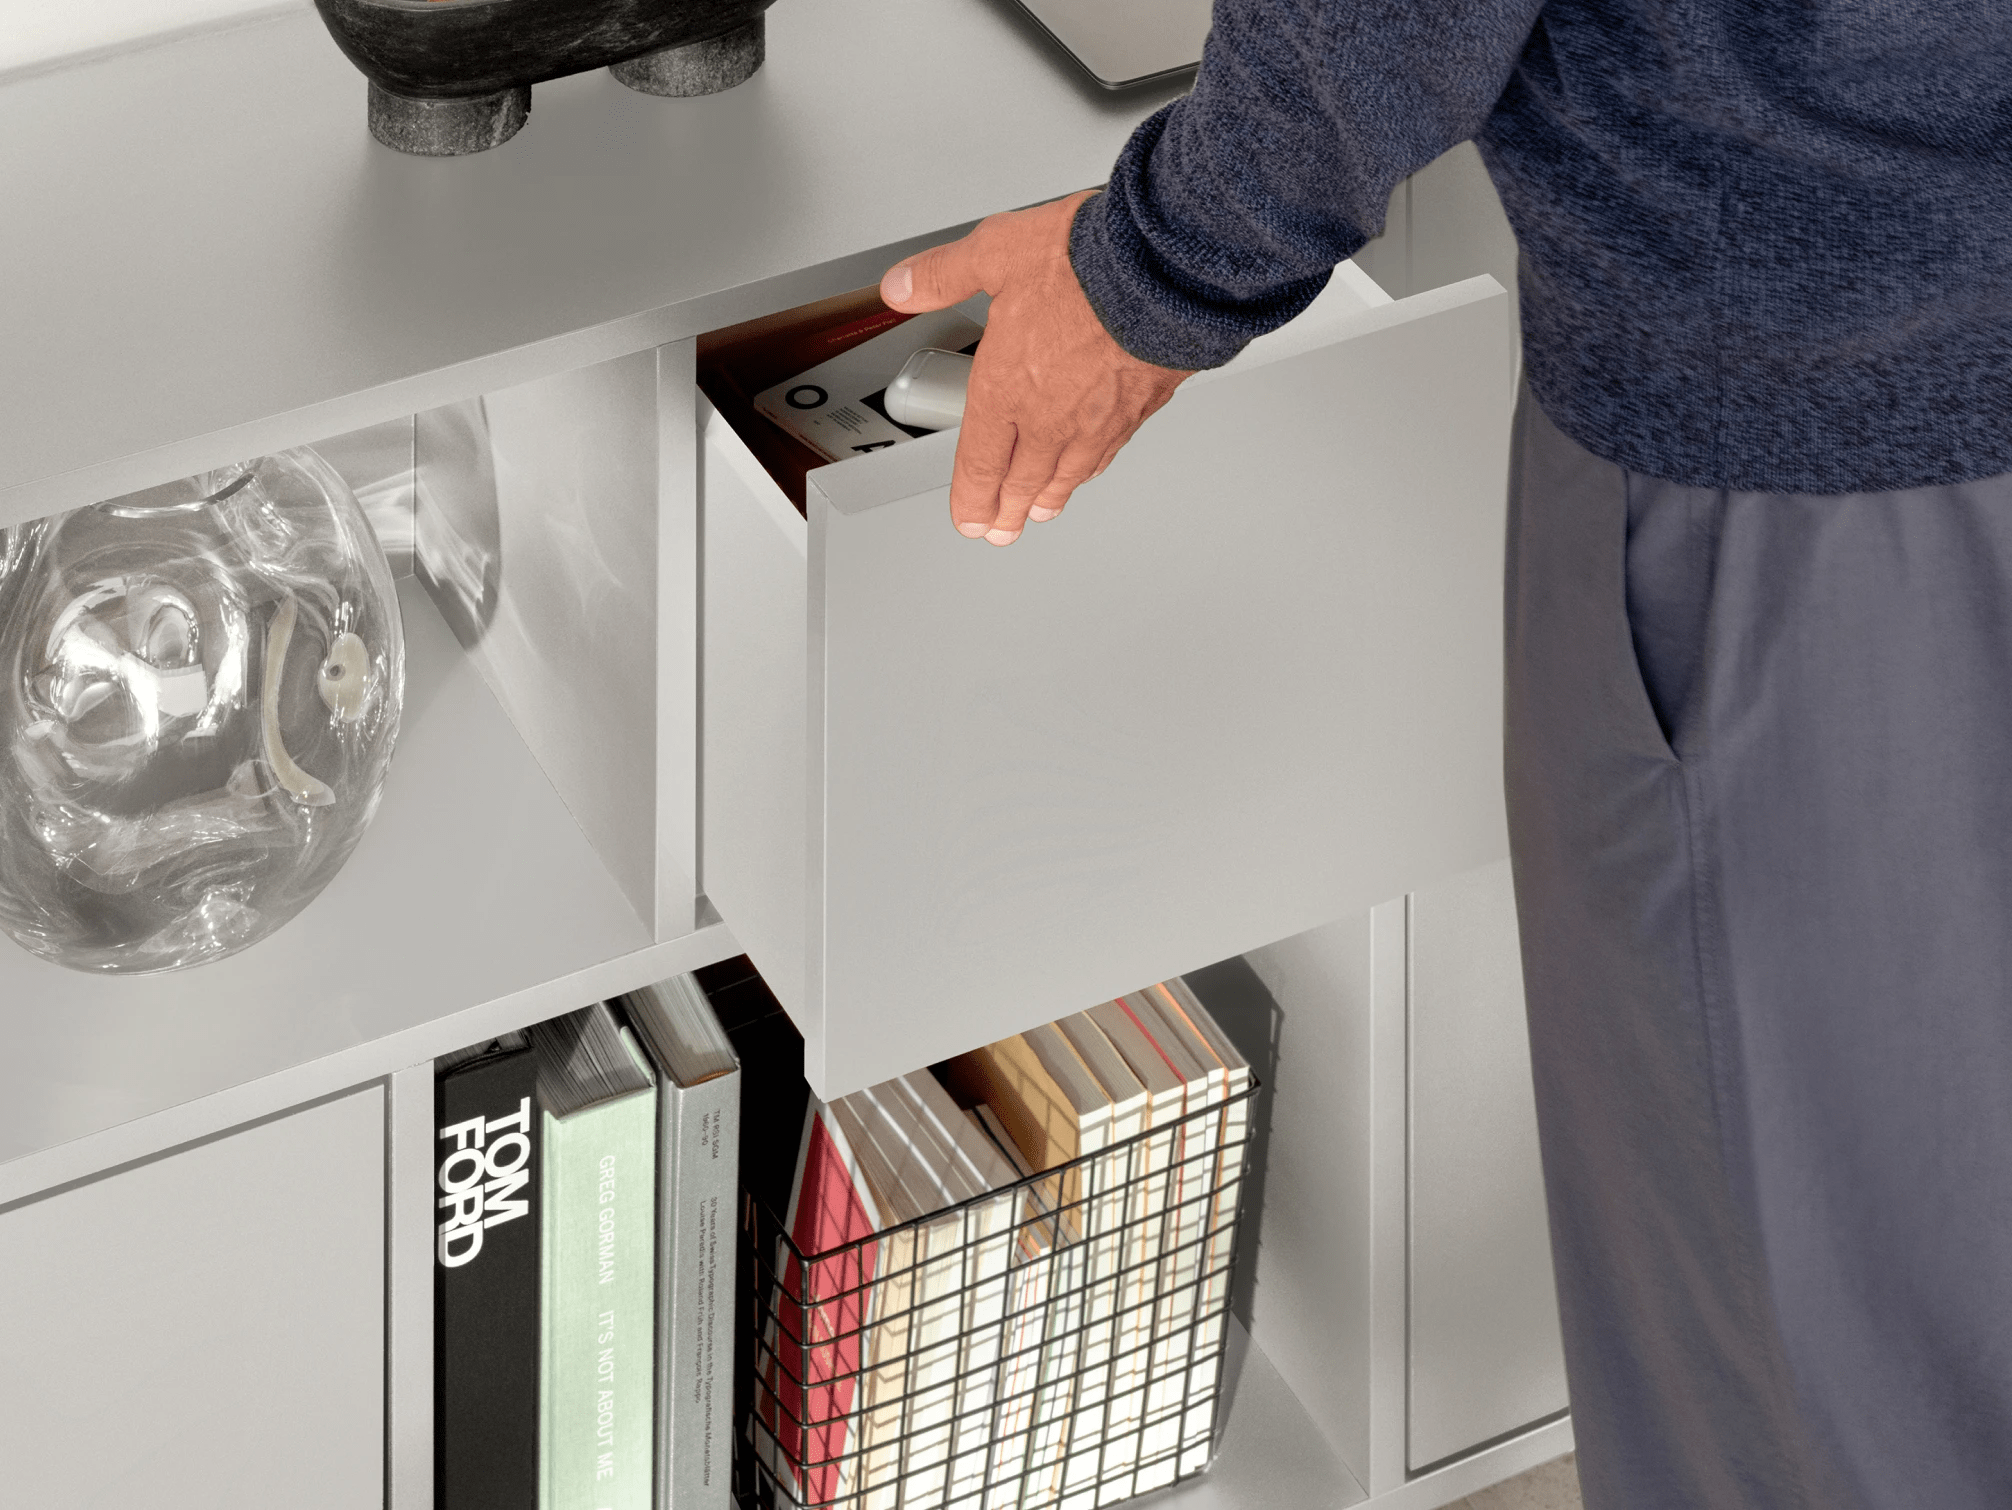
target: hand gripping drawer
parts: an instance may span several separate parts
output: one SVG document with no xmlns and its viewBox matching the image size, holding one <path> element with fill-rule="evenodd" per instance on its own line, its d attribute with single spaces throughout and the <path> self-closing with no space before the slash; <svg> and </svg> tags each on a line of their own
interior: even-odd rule
<svg viewBox="0 0 2012 1510">
<path fill-rule="evenodd" d="M 1499 740 L 1502 546 L 1510 367 L 1505 295 L 1485 276 L 1392 303 L 1347 264 L 1326 296 L 1225 368 L 1193 378 L 1064 513 L 1004 550 L 958 536 L 947 518 L 954 431 L 814 471 L 801 517 L 726 422 L 709 413 L 702 453 L 701 885 L 804 1032 L 808 1079 L 828 1098 L 1376 903 L 1503 854 Z"/>
</svg>

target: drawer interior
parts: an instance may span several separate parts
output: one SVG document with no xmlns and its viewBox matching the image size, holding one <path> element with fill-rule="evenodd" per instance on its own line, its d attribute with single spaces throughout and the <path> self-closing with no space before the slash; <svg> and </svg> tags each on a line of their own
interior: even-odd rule
<svg viewBox="0 0 2012 1510">
<path fill-rule="evenodd" d="M 904 322 L 908 317 L 885 307 L 875 287 L 867 287 L 700 335 L 696 346 L 697 379 L 700 390 L 743 441 L 801 515 L 806 509 L 805 477 L 812 468 L 828 464 L 815 451 L 755 411 L 754 395 Z"/>
<path fill-rule="evenodd" d="M 805 514 L 809 471 L 833 464 L 756 410 L 754 399 L 763 391 L 904 324 L 915 317 L 886 308 L 875 285 L 700 335 L 696 353 L 698 387 L 721 417 L 734 431 L 800 515 Z M 958 308 L 982 326 L 989 300 L 982 294 Z"/>
</svg>

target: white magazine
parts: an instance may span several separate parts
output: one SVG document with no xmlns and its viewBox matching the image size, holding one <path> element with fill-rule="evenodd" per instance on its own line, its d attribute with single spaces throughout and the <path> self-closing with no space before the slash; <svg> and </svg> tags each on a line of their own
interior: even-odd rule
<svg viewBox="0 0 2012 1510">
<path fill-rule="evenodd" d="M 958 351 L 978 341 L 984 330 L 961 306 L 917 316 L 835 357 L 755 395 L 754 408 L 832 463 L 916 438 L 886 417 L 871 400 L 881 394 L 915 352 L 927 348 Z"/>
</svg>

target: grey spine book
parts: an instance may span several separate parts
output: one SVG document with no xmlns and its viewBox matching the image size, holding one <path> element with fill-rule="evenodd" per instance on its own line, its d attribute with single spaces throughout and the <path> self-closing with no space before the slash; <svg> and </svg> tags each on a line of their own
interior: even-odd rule
<svg viewBox="0 0 2012 1510">
<path fill-rule="evenodd" d="M 656 1505 L 660 1510 L 726 1510 L 730 1503 L 732 1386 L 738 1217 L 740 1078 L 738 1059 L 697 982 L 688 974 L 630 994 L 619 1001 L 659 1074 L 659 1198 Z"/>
</svg>

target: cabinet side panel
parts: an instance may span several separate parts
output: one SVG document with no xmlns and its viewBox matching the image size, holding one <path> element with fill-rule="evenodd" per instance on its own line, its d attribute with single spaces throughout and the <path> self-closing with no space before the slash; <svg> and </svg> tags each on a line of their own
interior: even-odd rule
<svg viewBox="0 0 2012 1510">
<path fill-rule="evenodd" d="M 703 455 L 701 887 L 806 1037 L 806 1057 L 815 1063 L 821 1034 L 805 995 L 805 739 L 806 697 L 805 544 L 801 521 L 728 426 L 714 415 L 707 426 Z"/>
<path fill-rule="evenodd" d="M 8 1504 L 106 1510 L 142 1505 L 213 1510 L 350 1510 L 382 1503 L 385 1484 L 385 1100 L 381 1086 L 330 1102 L 0 1213 L 0 1452 Z"/>
<path fill-rule="evenodd" d="M 827 1098 L 1366 907 L 1504 853 L 1499 743 L 1501 562 L 1509 413 L 1503 297 L 1480 283 L 1363 313 L 1360 334 L 1186 386 L 1064 514 L 1003 551 L 972 544 L 949 528 L 945 488 L 846 513 L 812 496 L 812 659 L 824 710 L 811 742 L 824 761 L 821 891 L 810 904 L 826 939 L 821 984 L 829 1049 L 811 1082 Z"/>
<path fill-rule="evenodd" d="M 1370 916 L 1370 1060 L 1371 1100 L 1370 1303 L 1371 1307 L 1369 1457 L 1366 1482 L 1372 1496 L 1382 1497 L 1406 1484 L 1408 1241 L 1406 1182 L 1408 1104 L 1407 1085 L 1409 958 L 1409 897 L 1399 897 L 1375 906 Z"/>
<path fill-rule="evenodd" d="M 1391 194 L 1383 230 L 1355 253 L 1351 260 L 1394 299 L 1406 298 L 1413 290 L 1410 275 L 1410 199 L 1412 180 L 1406 179 L 1398 184 Z"/>
<path fill-rule="evenodd" d="M 659 421 L 656 722 L 657 815 L 656 936 L 660 941 L 687 933 L 696 926 L 695 894 L 698 865 L 699 565 L 698 489 L 700 472 L 694 339 L 659 347 L 656 354 Z"/>
<path fill-rule="evenodd" d="M 388 1078 L 387 1223 L 387 1433 L 386 1510 L 433 1510 L 435 1453 L 434 1242 L 436 1233 L 435 1072 L 432 1060 L 395 1073 Z"/>
<path fill-rule="evenodd" d="M 1538 1141 L 1513 898 L 1508 865 L 1504 861 L 1421 889 L 1411 898 L 1409 1464 L 1415 1470 L 1566 1408 L 1567 1398 Z"/>
<path fill-rule="evenodd" d="M 656 663 L 657 646 L 658 394 L 655 353 L 646 351 L 422 414 L 417 422 L 417 572 L 563 801 L 642 920 L 655 927 L 657 858 Z"/>
<path fill-rule="evenodd" d="M 1408 272 L 1410 293 L 1436 288 L 1484 273 L 1493 276 L 1509 292 L 1512 327 L 1517 308 L 1518 247 L 1495 187 L 1473 142 L 1459 144 L 1421 169 L 1409 180 L 1408 229 L 1409 233 Z"/>
<path fill-rule="evenodd" d="M 1248 953 L 1244 958 L 1275 1004 L 1274 1046 L 1264 1059 L 1253 1058 L 1251 1042 L 1238 1043 L 1266 1079 L 1269 1119 L 1261 1129 L 1263 1168 L 1253 1172 L 1252 1193 L 1263 1192 L 1258 1210 L 1246 1202 L 1243 1264 L 1256 1268 L 1249 1318 L 1252 1336 L 1288 1383 L 1340 1458 L 1366 1481 L 1369 1450 L 1371 1323 L 1371 927 L 1367 911 Z M 1227 1028 L 1231 1015 L 1198 976 L 1189 980 Z"/>
</svg>

